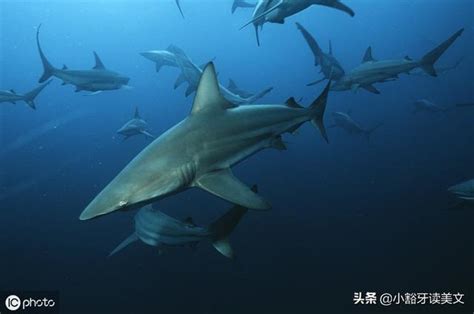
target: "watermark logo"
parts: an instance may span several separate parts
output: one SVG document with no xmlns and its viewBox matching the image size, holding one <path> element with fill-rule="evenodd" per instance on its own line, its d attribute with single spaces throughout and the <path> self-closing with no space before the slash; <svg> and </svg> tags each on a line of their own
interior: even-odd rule
<svg viewBox="0 0 474 314">
<path fill-rule="evenodd" d="M 5 305 L 7 309 L 11 311 L 15 311 L 19 309 L 21 305 L 21 300 L 18 296 L 14 295 L 9 295 L 5 300 Z"/>
<path fill-rule="evenodd" d="M 10 312 L 14 312 L 27 314 L 34 313 L 45 313 L 52 314 L 59 313 L 59 292 L 37 291 L 33 292 L 19 291 L 14 291 L 4 292 L 0 291 L 0 301 L 4 299 L 4 306 L 3 310 L 0 302 L 0 314 L 6 314 Z"/>
</svg>

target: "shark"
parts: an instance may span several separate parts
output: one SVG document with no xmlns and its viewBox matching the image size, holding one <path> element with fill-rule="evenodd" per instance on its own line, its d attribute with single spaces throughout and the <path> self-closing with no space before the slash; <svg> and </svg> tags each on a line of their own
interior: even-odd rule
<svg viewBox="0 0 474 314">
<path fill-rule="evenodd" d="M 349 113 L 339 112 L 332 112 L 333 119 L 335 124 L 329 127 L 338 127 L 346 131 L 351 134 L 363 135 L 369 140 L 374 131 L 375 131 L 384 124 L 380 123 L 375 126 L 371 128 L 364 128 L 359 124 L 353 120 Z"/>
<path fill-rule="evenodd" d="M 260 42 L 258 29 L 263 27 L 264 23 L 273 23 L 284 24 L 286 18 L 296 14 L 308 8 L 313 5 L 319 5 L 333 8 L 345 12 L 351 16 L 355 15 L 353 10 L 338 0 L 259 0 L 254 10 L 252 19 L 240 28 L 242 29 L 250 24 L 254 25 L 258 47 L 260 46 Z"/>
<path fill-rule="evenodd" d="M 235 258 L 235 254 L 229 241 L 229 236 L 249 209 L 238 205 L 232 206 L 227 212 L 208 226 L 204 227 L 196 225 L 191 217 L 181 220 L 172 217 L 156 209 L 151 205 L 147 205 L 138 211 L 134 218 L 135 231 L 115 248 L 108 256 L 112 256 L 134 242 L 139 240 L 150 246 L 157 247 L 160 253 L 164 250 L 171 247 L 195 247 L 201 242 L 206 241 L 210 241 L 216 250 L 226 257 L 231 259 Z M 252 191 L 257 193 L 257 187 L 253 186 Z"/>
<path fill-rule="evenodd" d="M 171 67 L 178 68 L 178 66 L 176 60 L 176 55 L 167 49 L 163 50 L 152 50 L 140 53 L 140 55 L 141 55 L 147 59 L 155 63 L 156 72 L 159 72 L 163 66 L 167 66 Z"/>
<path fill-rule="evenodd" d="M 237 8 L 255 8 L 257 4 L 255 3 L 250 3 L 244 0 L 234 0 L 232 6 L 231 10 L 232 14 L 234 14 Z"/>
<path fill-rule="evenodd" d="M 41 25 L 39 25 L 37 29 L 36 38 L 38 51 L 42 62 L 44 71 L 38 82 L 42 83 L 53 76 L 63 80 L 63 85 L 68 84 L 73 84 L 76 88 L 75 92 L 84 91 L 89 91 L 95 93 L 110 90 L 115 90 L 128 87 L 129 78 L 118 73 L 107 69 L 104 65 L 96 52 L 93 52 L 95 59 L 95 66 L 90 70 L 71 70 L 65 64 L 61 69 L 53 67 L 44 54 L 40 44 L 39 37 Z"/>
<path fill-rule="evenodd" d="M 233 79 L 229 79 L 227 87 L 228 90 L 233 93 L 243 98 L 249 98 L 254 96 L 255 94 L 252 93 L 239 88 Z"/>
<path fill-rule="evenodd" d="M 474 208 L 474 179 L 473 179 L 466 181 L 453 186 L 448 189 L 448 191 L 456 197 L 459 201 L 458 207 L 464 207 L 465 204 L 467 207 Z"/>
<path fill-rule="evenodd" d="M 183 83 L 187 81 L 188 86 L 185 92 L 186 97 L 195 92 L 198 86 L 200 78 L 203 72 L 205 65 L 197 66 L 180 48 L 173 46 L 168 48 L 177 56 L 176 61 L 181 70 L 181 75 L 177 79 L 175 85 L 175 89 Z M 235 104 L 245 104 L 252 103 L 263 97 L 273 90 L 273 87 L 266 88 L 260 92 L 247 97 L 243 97 L 239 94 L 233 92 L 220 84 L 219 85 L 221 92 L 226 99 Z"/>
<path fill-rule="evenodd" d="M 269 202 L 252 190 L 233 175 L 231 168 L 249 157 L 266 148 L 283 149 L 282 134 L 295 132 L 300 126 L 309 121 L 318 129 L 327 142 L 328 138 L 323 119 L 330 87 L 329 83 L 319 97 L 315 99 L 309 107 L 302 107 L 292 97 L 284 104 L 263 105 L 259 104 L 240 106 L 232 103 L 223 96 L 216 75 L 214 64 L 211 62 L 204 68 L 189 116 L 158 137 L 142 151 L 97 195 L 82 212 L 79 219 L 86 220 L 120 210 L 130 210 L 137 209 L 171 195 L 193 188 L 199 188 L 232 203 L 254 210 L 268 210 L 271 206 Z"/>
<path fill-rule="evenodd" d="M 149 138 L 153 139 L 155 138 L 148 130 L 148 125 L 146 121 L 142 119 L 139 113 L 138 107 L 135 107 L 134 117 L 118 130 L 117 133 L 123 135 L 125 140 L 132 136 L 139 135 L 144 135 Z"/>
<path fill-rule="evenodd" d="M 321 69 L 321 73 L 323 74 L 323 78 L 314 82 L 307 84 L 307 86 L 315 85 L 326 80 L 331 80 L 336 81 L 340 79 L 345 75 L 345 71 L 338 60 L 334 57 L 333 52 L 331 40 L 329 43 L 329 53 L 324 53 L 312 35 L 300 24 L 296 23 L 297 28 L 298 28 L 309 46 L 315 58 L 314 66 L 318 66 L 319 65 Z"/>
<path fill-rule="evenodd" d="M 24 94 L 16 93 L 14 89 L 8 90 L 0 90 L 0 103 L 4 102 L 8 102 L 14 104 L 18 101 L 24 101 L 28 106 L 34 110 L 36 109 L 35 99 L 39 94 L 47 85 L 51 83 L 51 80 L 47 81 L 47 82 Z"/>
<path fill-rule="evenodd" d="M 424 112 L 445 112 L 449 110 L 451 108 L 447 107 L 443 107 L 434 103 L 431 101 L 424 99 L 418 99 L 420 100 L 416 100 L 413 104 L 414 108 L 413 113 Z"/>
<path fill-rule="evenodd" d="M 460 29 L 441 44 L 426 54 L 419 60 L 414 60 L 409 57 L 403 59 L 383 60 L 376 60 L 373 56 L 371 47 L 367 48 L 361 64 L 333 84 L 332 91 L 342 91 L 349 90 L 356 91 L 361 88 L 375 94 L 381 94 L 372 84 L 397 80 L 402 73 L 410 74 L 412 70 L 419 68 L 431 76 L 437 77 L 437 73 L 433 66 L 444 53 L 456 40 L 463 33 L 464 29 Z"/>
</svg>

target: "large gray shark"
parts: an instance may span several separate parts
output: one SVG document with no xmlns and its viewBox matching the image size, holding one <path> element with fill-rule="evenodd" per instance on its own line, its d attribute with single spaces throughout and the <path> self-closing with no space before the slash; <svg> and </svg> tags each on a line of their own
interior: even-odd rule
<svg viewBox="0 0 474 314">
<path fill-rule="evenodd" d="M 244 0 L 234 0 L 233 3 L 231 11 L 233 15 L 237 8 L 254 8 L 256 5 L 256 3 L 250 3 Z"/>
<path fill-rule="evenodd" d="M 303 124 L 308 121 L 318 128 L 327 141 L 327 136 L 323 121 L 329 89 L 329 84 L 318 98 L 307 108 L 300 107 L 292 97 L 286 104 L 238 106 L 228 101 L 221 93 L 213 63 L 210 63 L 204 70 L 198 87 L 190 115 L 156 139 L 130 162 L 93 200 L 80 215 L 80 220 L 86 220 L 118 210 L 136 209 L 160 199 L 193 187 L 198 187 L 232 203 L 254 210 L 265 210 L 270 208 L 270 204 L 260 196 L 253 192 L 232 174 L 231 167 L 265 148 L 282 148 L 281 135 L 288 132 L 294 132 Z"/>
<path fill-rule="evenodd" d="M 369 140 L 373 132 L 383 125 L 380 123 L 375 126 L 371 128 L 363 128 L 361 125 L 354 121 L 352 117 L 348 113 L 338 112 L 333 112 L 332 114 L 335 125 L 329 127 L 338 127 L 343 129 L 351 134 L 360 135 L 364 135 Z"/>
<path fill-rule="evenodd" d="M 445 112 L 449 110 L 451 108 L 447 107 L 443 107 L 434 103 L 431 101 L 424 99 L 418 99 L 420 100 L 416 100 L 413 104 L 414 108 L 413 113 L 424 112 Z"/>
<path fill-rule="evenodd" d="M 453 186 L 448 189 L 449 192 L 456 196 L 457 199 L 464 205 L 474 208 L 474 179 L 472 179 L 467 181 Z"/>
<path fill-rule="evenodd" d="M 331 90 L 338 91 L 352 90 L 355 91 L 361 88 L 376 94 L 381 94 L 372 84 L 391 81 L 398 79 L 399 75 L 404 73 L 408 74 L 416 68 L 420 68 L 428 74 L 432 76 L 437 76 L 434 65 L 443 54 L 455 41 L 462 33 L 464 29 L 461 29 L 437 47 L 428 53 L 420 60 L 413 60 L 408 57 L 398 60 L 383 60 L 379 61 L 374 59 L 372 55 L 372 51 L 371 46 L 367 49 L 361 65 L 357 67 L 345 75 L 332 86 Z"/>
<path fill-rule="evenodd" d="M 223 255 L 229 258 L 234 258 L 234 254 L 228 238 L 241 219 L 248 209 L 239 205 L 235 205 L 222 216 L 207 227 L 202 227 L 195 225 L 191 216 L 182 221 L 169 216 L 158 210 L 154 209 L 151 205 L 147 205 L 138 211 L 134 218 L 135 226 L 135 232 L 127 238 L 112 251 L 109 256 L 113 255 L 135 241 L 140 240 L 146 244 L 152 246 L 157 247 L 160 251 L 169 247 L 194 247 L 200 242 L 210 240 L 213 246 Z M 251 190 L 257 192 L 256 185 Z"/>
<path fill-rule="evenodd" d="M 124 140 L 127 139 L 132 136 L 139 135 L 145 135 L 146 137 L 154 139 L 154 136 L 150 133 L 148 129 L 148 125 L 146 121 L 142 119 L 139 113 L 138 107 L 136 107 L 135 110 L 134 117 L 118 130 L 117 133 L 122 135 L 124 136 Z"/>
<path fill-rule="evenodd" d="M 355 15 L 352 9 L 349 8 L 338 0 L 259 0 L 253 14 L 252 20 L 245 24 L 241 29 L 253 23 L 255 30 L 258 47 L 260 44 L 258 28 L 262 28 L 265 22 L 283 24 L 286 18 L 302 11 L 313 5 L 318 5 L 330 7 L 346 12 L 351 16 Z"/>
<path fill-rule="evenodd" d="M 166 49 L 167 50 L 153 50 L 140 53 L 142 56 L 155 63 L 156 71 L 158 73 L 163 66 L 168 66 L 178 68 L 178 67 L 175 54 Z"/>
<path fill-rule="evenodd" d="M 90 70 L 69 70 L 65 64 L 61 70 L 52 66 L 45 56 L 40 45 L 39 38 L 39 34 L 41 25 L 38 25 L 36 37 L 38 50 L 43 64 L 44 72 L 38 81 L 41 83 L 53 76 L 57 77 L 63 81 L 63 85 L 68 84 L 73 84 L 76 88 L 76 92 L 83 91 L 99 92 L 109 90 L 114 90 L 126 87 L 130 79 L 106 68 L 95 51 L 94 53 L 95 59 L 95 66 Z"/>
<path fill-rule="evenodd" d="M 13 90 L 0 90 L 0 103 L 5 102 L 9 102 L 15 104 L 17 100 L 18 101 L 23 101 L 28 104 L 31 108 L 35 110 L 36 109 L 36 105 L 34 101 L 35 99 L 38 95 L 51 81 L 51 80 L 47 82 L 28 92 L 24 94 L 19 94 L 17 93 Z"/>
<path fill-rule="evenodd" d="M 177 63 L 181 70 L 181 74 L 176 81 L 175 88 L 176 88 L 184 82 L 189 83 L 185 93 L 186 97 L 195 92 L 198 86 L 203 70 L 201 69 L 205 66 L 198 66 L 179 48 L 175 46 L 170 46 L 168 49 L 175 54 Z M 232 103 L 237 104 L 244 104 L 253 103 L 273 90 L 272 86 L 258 93 L 248 97 L 242 97 L 241 95 L 234 93 L 227 88 L 219 84 L 219 87 L 223 96 Z"/>
<path fill-rule="evenodd" d="M 340 79 L 344 76 L 345 72 L 343 68 L 337 59 L 333 56 L 332 45 L 330 41 L 329 48 L 329 53 L 324 53 L 312 35 L 300 24 L 296 23 L 297 27 L 301 32 L 309 46 L 314 55 L 315 59 L 315 66 L 321 66 L 321 72 L 324 77 L 317 81 L 307 84 L 310 86 L 317 84 L 325 80 L 331 80 L 336 81 Z"/>
</svg>

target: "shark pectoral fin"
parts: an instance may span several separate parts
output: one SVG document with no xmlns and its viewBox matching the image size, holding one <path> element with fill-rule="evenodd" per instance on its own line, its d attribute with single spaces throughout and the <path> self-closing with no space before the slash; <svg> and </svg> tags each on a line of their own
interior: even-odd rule
<svg viewBox="0 0 474 314">
<path fill-rule="evenodd" d="M 351 16 L 352 17 L 356 16 L 355 15 L 354 11 L 349 7 L 343 3 L 338 0 L 339 1 L 333 1 L 329 3 L 331 3 L 329 6 L 334 8 L 335 9 L 345 12 Z"/>
<path fill-rule="evenodd" d="M 232 203 L 237 204 L 250 209 L 259 210 L 265 210 L 270 209 L 271 205 L 265 200 L 240 181 L 234 176 L 229 168 L 209 173 L 202 176 L 195 182 L 195 186 L 199 187 L 207 191 Z"/>
<path fill-rule="evenodd" d="M 109 257 L 110 257 L 123 249 L 132 243 L 138 240 L 138 237 L 135 232 L 133 234 L 128 237 L 115 248 L 109 255 Z"/>
<path fill-rule="evenodd" d="M 140 133 L 146 136 L 146 137 L 154 139 L 155 138 L 152 134 L 145 130 L 141 130 L 143 131 L 140 131 Z"/>
<path fill-rule="evenodd" d="M 213 242 L 212 244 L 217 251 L 226 257 L 232 259 L 234 258 L 234 253 L 229 241 L 230 240 L 226 237 L 221 239 L 220 239 Z"/>
<path fill-rule="evenodd" d="M 373 85 L 363 85 L 365 86 L 360 86 L 364 89 L 374 94 L 380 94 L 380 90 L 379 92 Z"/>
<path fill-rule="evenodd" d="M 186 81 L 186 78 L 183 73 L 181 73 L 176 80 L 174 84 L 174 89 L 176 89 L 182 84 Z"/>
</svg>

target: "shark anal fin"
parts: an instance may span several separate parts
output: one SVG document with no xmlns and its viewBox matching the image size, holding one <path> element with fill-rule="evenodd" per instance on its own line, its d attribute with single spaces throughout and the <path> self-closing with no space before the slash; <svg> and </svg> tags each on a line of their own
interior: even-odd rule
<svg viewBox="0 0 474 314">
<path fill-rule="evenodd" d="M 250 209 L 259 210 L 266 210 L 270 208 L 270 204 L 240 181 L 234 176 L 229 168 L 220 170 L 205 174 L 198 179 L 195 183 L 195 185 L 207 191 L 232 203 L 237 204 Z"/>
</svg>

